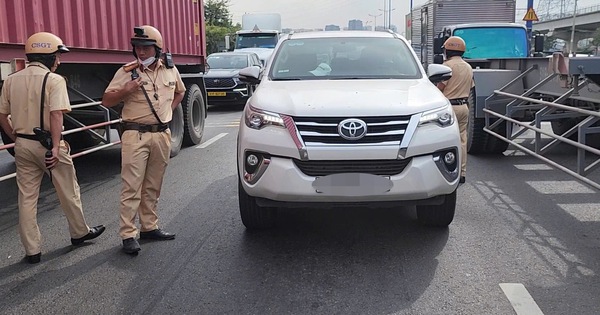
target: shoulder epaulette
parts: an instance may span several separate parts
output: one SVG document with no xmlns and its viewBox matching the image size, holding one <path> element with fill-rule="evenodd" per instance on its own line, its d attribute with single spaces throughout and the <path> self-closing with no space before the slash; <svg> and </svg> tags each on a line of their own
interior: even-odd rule
<svg viewBox="0 0 600 315">
<path fill-rule="evenodd" d="M 130 72 L 134 69 L 138 68 L 139 66 L 139 62 L 136 60 L 124 65 L 123 68 L 125 72 Z"/>
</svg>

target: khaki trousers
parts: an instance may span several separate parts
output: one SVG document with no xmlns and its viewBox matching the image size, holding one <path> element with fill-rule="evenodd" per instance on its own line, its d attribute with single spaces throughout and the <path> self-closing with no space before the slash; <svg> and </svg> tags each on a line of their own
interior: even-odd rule
<svg viewBox="0 0 600 315">
<path fill-rule="evenodd" d="M 467 130 L 469 118 L 469 110 L 468 105 L 464 104 L 462 105 L 452 105 L 455 114 L 459 125 L 460 136 L 461 142 L 461 176 L 466 176 L 467 151 Z"/>
<path fill-rule="evenodd" d="M 120 211 L 120 235 L 122 239 L 136 237 L 138 230 L 135 223 L 136 216 L 138 214 L 142 232 L 150 231 L 158 228 L 158 218 L 156 210 L 165 171 L 169 161 L 171 142 L 170 131 L 152 133 L 148 132 L 143 133 L 133 130 L 126 130 L 122 136 L 122 189 Z"/>
<path fill-rule="evenodd" d="M 37 208 L 40 186 L 44 173 L 49 171 L 45 168 L 44 157 L 46 150 L 39 142 L 27 139 L 17 138 L 15 144 L 16 179 L 18 187 L 19 225 L 20 236 L 27 255 L 34 255 L 41 252 L 41 236 L 37 222 Z M 80 238 L 86 235 L 90 230 L 84 218 L 80 196 L 80 190 L 77 180 L 74 166 L 70 154 L 70 149 L 66 141 L 61 141 L 57 165 L 51 171 L 52 184 L 55 188 L 62 208 L 67 219 L 71 238 Z"/>
</svg>

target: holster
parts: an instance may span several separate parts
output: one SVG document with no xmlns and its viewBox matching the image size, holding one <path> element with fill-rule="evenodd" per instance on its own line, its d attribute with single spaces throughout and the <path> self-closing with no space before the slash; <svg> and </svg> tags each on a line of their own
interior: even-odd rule
<svg viewBox="0 0 600 315">
<path fill-rule="evenodd" d="M 52 150 L 53 146 L 51 134 L 49 131 L 37 127 L 33 129 L 33 130 L 35 134 L 36 138 L 41 144 L 43 146 L 48 150 Z"/>
</svg>

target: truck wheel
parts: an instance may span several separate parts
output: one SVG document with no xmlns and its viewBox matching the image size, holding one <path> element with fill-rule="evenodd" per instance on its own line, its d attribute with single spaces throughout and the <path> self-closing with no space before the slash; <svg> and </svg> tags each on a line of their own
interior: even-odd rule
<svg viewBox="0 0 600 315">
<path fill-rule="evenodd" d="M 257 204 L 255 197 L 249 196 L 245 191 L 241 183 L 241 181 L 238 176 L 238 197 L 240 213 L 242 222 L 247 229 L 264 229 L 274 227 L 277 214 L 277 208 L 272 208 L 262 207 Z"/>
<path fill-rule="evenodd" d="M 571 118 L 563 118 L 565 119 L 553 120 L 551 122 L 551 126 L 553 133 L 557 135 L 561 135 L 570 129 L 581 121 L 581 119 Z M 578 133 L 577 131 L 572 134 L 572 135 L 567 138 L 574 141 L 578 141 Z"/>
<path fill-rule="evenodd" d="M 417 218 L 420 223 L 425 225 L 439 227 L 447 227 L 453 220 L 455 214 L 456 200 L 456 189 L 454 192 L 445 196 L 445 202 L 439 205 L 425 205 L 417 206 Z"/>
<path fill-rule="evenodd" d="M 181 104 L 180 104 L 173 110 L 172 119 L 169 123 L 169 127 L 171 132 L 171 150 L 170 157 L 176 156 L 180 151 L 182 146 L 183 140 L 184 129 L 183 112 Z"/>
<path fill-rule="evenodd" d="M 3 143 L 6 144 L 10 144 L 14 143 L 10 137 L 6 134 L 2 128 L 0 128 L 0 135 Z M 15 156 L 14 147 L 12 148 L 6 150 L 14 157 Z"/>
<path fill-rule="evenodd" d="M 468 99 L 469 109 L 469 123 L 467 129 L 467 152 L 474 155 L 481 154 L 498 154 L 504 152 L 508 147 L 508 143 L 484 131 L 485 123 L 485 118 L 476 118 L 476 104 L 475 106 L 476 97 L 475 90 L 472 89 Z M 503 121 L 500 125 L 495 128 L 494 131 L 502 136 L 506 136 L 506 121 Z"/>
<path fill-rule="evenodd" d="M 467 129 L 467 152 L 470 154 L 480 154 L 485 152 L 488 135 L 483 129 L 485 126 L 485 120 L 482 118 L 476 118 L 475 113 L 476 115 L 476 97 L 475 90 L 471 89 L 468 100 L 469 110 L 469 121 Z"/>
<path fill-rule="evenodd" d="M 195 145 L 200 143 L 202 138 L 206 114 L 206 108 L 200 88 L 195 84 L 193 84 L 189 86 L 188 85 L 186 93 L 182 102 L 184 125 L 184 133 L 183 140 L 185 145 Z"/>
</svg>

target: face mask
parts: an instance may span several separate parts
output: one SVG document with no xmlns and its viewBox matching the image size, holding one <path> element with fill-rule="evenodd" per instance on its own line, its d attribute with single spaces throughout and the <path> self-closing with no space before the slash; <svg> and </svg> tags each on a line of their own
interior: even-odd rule
<svg viewBox="0 0 600 315">
<path fill-rule="evenodd" d="M 144 65 L 143 66 L 147 68 L 148 67 L 154 63 L 156 59 L 155 57 L 151 57 L 144 60 L 139 60 L 140 63 Z"/>
</svg>

